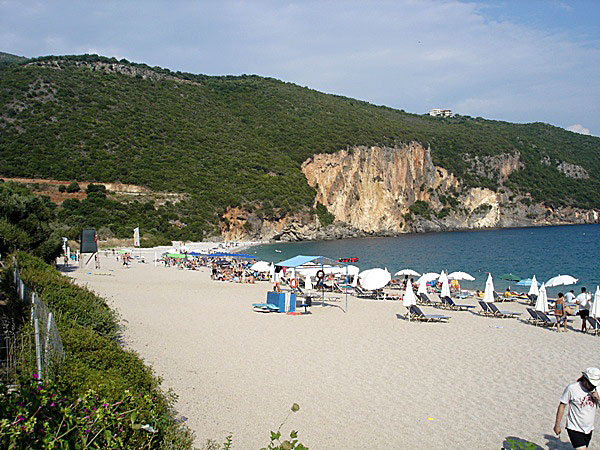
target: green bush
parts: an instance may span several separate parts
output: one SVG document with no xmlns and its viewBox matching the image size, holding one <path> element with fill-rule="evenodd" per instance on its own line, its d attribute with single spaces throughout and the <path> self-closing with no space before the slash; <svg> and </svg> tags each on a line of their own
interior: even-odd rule
<svg viewBox="0 0 600 450">
<path fill-rule="evenodd" d="M 414 204 L 409 207 L 409 212 L 410 210 L 411 215 L 419 216 L 424 218 L 430 220 L 433 212 L 428 203 L 424 201 L 418 200 Z"/>
<path fill-rule="evenodd" d="M 81 189 L 78 183 L 76 182 L 71 182 L 66 188 L 66 192 L 71 193 L 79 192 Z"/>
</svg>

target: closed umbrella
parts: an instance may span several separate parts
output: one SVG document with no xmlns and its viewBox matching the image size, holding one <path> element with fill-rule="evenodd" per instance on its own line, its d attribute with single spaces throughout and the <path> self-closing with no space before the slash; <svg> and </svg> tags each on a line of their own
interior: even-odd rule
<svg viewBox="0 0 600 450">
<path fill-rule="evenodd" d="M 441 297 L 450 297 L 450 291 L 448 278 L 445 278 L 442 283 L 441 293 Z"/>
<path fill-rule="evenodd" d="M 257 262 L 253 264 L 250 268 L 250 270 L 257 272 L 269 272 L 271 267 L 270 263 L 269 263 L 265 261 L 257 261 Z"/>
<path fill-rule="evenodd" d="M 569 275 L 559 275 L 557 276 L 552 278 L 545 283 L 546 287 L 553 287 L 563 285 L 567 285 L 576 284 L 578 280 L 578 279 L 575 278 Z"/>
<path fill-rule="evenodd" d="M 545 313 L 549 312 L 548 302 L 546 290 L 546 286 L 543 282 L 541 287 L 540 287 L 538 296 L 536 302 L 535 306 L 535 310 L 540 311 Z"/>
<path fill-rule="evenodd" d="M 448 280 L 448 277 L 445 271 L 442 271 L 439 276 L 438 281 L 438 282 L 442 283 L 445 281 L 443 280 Z"/>
<path fill-rule="evenodd" d="M 538 296 L 539 294 L 539 288 L 538 283 L 536 279 L 536 276 L 534 275 L 531 281 L 531 286 L 529 290 L 528 295 L 533 295 Z"/>
<path fill-rule="evenodd" d="M 457 271 L 459 272 L 453 272 L 448 275 L 448 279 L 450 280 L 467 281 L 474 281 L 475 279 L 473 276 L 465 272 Z"/>
<path fill-rule="evenodd" d="M 590 316 L 596 318 L 600 318 L 600 286 L 597 286 L 596 292 L 595 292 L 590 312 Z"/>
<path fill-rule="evenodd" d="M 417 272 L 411 269 L 402 269 L 394 274 L 394 276 L 408 276 L 417 277 L 421 275 Z"/>
<path fill-rule="evenodd" d="M 426 294 L 427 292 L 427 281 L 423 278 L 422 277 L 419 281 L 418 285 L 417 294 L 421 294 L 422 293 Z"/>
<path fill-rule="evenodd" d="M 494 286 L 492 277 L 490 273 L 486 282 L 484 294 L 483 301 L 487 303 L 491 303 L 494 302 Z"/>
<path fill-rule="evenodd" d="M 385 269 L 377 268 L 366 270 L 359 274 L 360 283 L 363 288 L 367 290 L 373 290 L 380 289 L 387 285 L 391 280 L 391 274 Z"/>
<path fill-rule="evenodd" d="M 416 298 L 414 293 L 412 287 L 411 283 L 407 283 L 407 286 L 403 296 L 403 306 L 405 306 L 409 311 L 408 317 L 410 322 L 410 306 L 412 305 L 416 305 Z"/>
</svg>

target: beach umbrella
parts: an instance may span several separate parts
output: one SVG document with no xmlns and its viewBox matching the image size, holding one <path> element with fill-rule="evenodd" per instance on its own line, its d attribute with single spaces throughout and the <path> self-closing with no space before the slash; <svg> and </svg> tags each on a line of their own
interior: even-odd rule
<svg viewBox="0 0 600 450">
<path fill-rule="evenodd" d="M 421 275 L 417 272 L 411 269 L 402 269 L 394 274 L 394 276 L 406 276 L 417 277 Z"/>
<path fill-rule="evenodd" d="M 511 273 L 507 273 L 509 274 L 504 274 L 500 276 L 500 280 L 501 279 L 509 281 L 515 281 L 517 282 L 521 280 L 522 279 L 518 276 Z"/>
<path fill-rule="evenodd" d="M 416 297 L 413 290 L 411 285 L 408 283 L 405 291 L 403 297 L 403 307 L 404 305 L 407 309 L 408 308 L 412 305 L 416 305 Z"/>
<path fill-rule="evenodd" d="M 265 261 L 257 261 L 257 262 L 253 264 L 250 268 L 250 270 L 257 272 L 269 272 L 271 267 L 270 263 L 269 263 Z"/>
<path fill-rule="evenodd" d="M 538 296 L 536 302 L 535 306 L 535 310 L 544 312 L 545 313 L 549 312 L 548 302 L 546 290 L 546 286 L 543 282 L 541 287 L 540 287 Z"/>
<path fill-rule="evenodd" d="M 449 281 L 447 277 L 443 280 L 442 284 L 441 293 L 440 292 L 441 297 L 450 297 L 450 294 Z"/>
<path fill-rule="evenodd" d="M 445 271 L 444 272 L 443 269 L 438 278 L 438 282 L 443 283 L 445 279 L 447 282 L 448 278 L 448 277 Z"/>
<path fill-rule="evenodd" d="M 486 282 L 484 294 L 483 301 L 487 303 L 491 303 L 494 302 L 494 287 L 493 280 L 491 274 L 492 273 L 488 273 L 488 278 Z"/>
<path fill-rule="evenodd" d="M 424 279 L 425 283 L 431 282 L 430 281 L 438 279 L 438 278 L 440 274 L 431 272 L 432 273 L 426 273 L 422 275 L 421 276 L 418 280 L 419 282 Z"/>
<path fill-rule="evenodd" d="M 418 284 L 417 294 L 421 294 L 422 293 L 426 294 L 427 292 L 427 281 L 423 278 L 421 277 Z"/>
<path fill-rule="evenodd" d="M 305 279 L 305 289 L 307 290 L 311 290 L 313 288 L 312 285 L 312 281 L 310 276 L 306 276 Z"/>
<path fill-rule="evenodd" d="M 385 269 L 377 268 L 366 270 L 359 274 L 360 283 L 363 288 L 367 290 L 373 290 L 380 289 L 387 285 L 391 280 L 391 274 Z"/>
<path fill-rule="evenodd" d="M 269 269 L 269 273 L 271 280 L 275 281 L 275 268 L 273 263 L 271 263 Z"/>
<path fill-rule="evenodd" d="M 534 275 L 531 281 L 531 286 L 529 290 L 528 295 L 533 295 L 538 296 L 539 294 L 539 282 L 537 282 L 536 277 L 535 275 Z"/>
<path fill-rule="evenodd" d="M 474 281 L 475 279 L 473 276 L 465 272 L 457 271 L 459 272 L 453 272 L 448 275 L 448 279 L 450 280 L 467 281 Z"/>
<path fill-rule="evenodd" d="M 358 275 L 360 271 L 359 267 L 358 267 L 354 265 L 349 265 L 344 269 L 347 269 L 347 272 L 349 276 L 356 276 Z M 345 273 L 344 271 L 343 273 Z"/>
<path fill-rule="evenodd" d="M 567 285 L 576 284 L 578 280 L 578 279 L 575 278 L 569 275 L 559 275 L 557 276 L 552 278 L 546 282 L 546 287 L 553 287 L 563 285 Z"/>
</svg>

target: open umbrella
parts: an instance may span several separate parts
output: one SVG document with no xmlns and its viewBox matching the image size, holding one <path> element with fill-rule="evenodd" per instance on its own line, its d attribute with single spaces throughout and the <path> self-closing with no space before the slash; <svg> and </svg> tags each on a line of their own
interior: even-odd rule
<svg viewBox="0 0 600 450">
<path fill-rule="evenodd" d="M 363 288 L 367 290 L 373 290 L 380 289 L 387 285 L 391 280 L 391 274 L 385 269 L 377 268 L 366 270 L 359 274 L 360 283 Z"/>
<path fill-rule="evenodd" d="M 538 296 L 536 302 L 535 306 L 535 310 L 540 311 L 545 313 L 549 312 L 548 302 L 545 284 L 543 282 L 541 287 L 540 287 Z"/>
<path fill-rule="evenodd" d="M 453 272 L 448 275 L 448 279 L 450 280 L 467 281 L 474 281 L 475 279 L 473 276 L 465 272 L 457 271 L 459 272 Z"/>
<path fill-rule="evenodd" d="M 426 273 L 422 275 L 421 276 L 418 280 L 420 283 L 422 279 L 423 280 L 427 283 L 433 280 L 439 279 L 438 278 L 440 274 L 431 272 L 430 273 Z"/>
<path fill-rule="evenodd" d="M 539 294 L 539 288 L 538 284 L 539 284 L 536 279 L 536 278 L 535 274 L 532 279 L 531 286 L 529 290 L 528 295 L 533 295 L 538 296 Z"/>
<path fill-rule="evenodd" d="M 517 282 L 521 280 L 522 279 L 518 276 L 511 273 L 507 273 L 509 274 L 504 274 L 500 276 L 500 279 L 511 281 L 515 281 Z"/>
<path fill-rule="evenodd" d="M 494 287 L 493 280 L 490 272 L 486 281 L 486 282 L 484 294 L 483 301 L 487 303 L 491 303 L 494 302 Z"/>
<path fill-rule="evenodd" d="M 575 278 L 569 275 L 559 275 L 557 276 L 552 278 L 545 283 L 546 287 L 553 287 L 563 285 L 569 285 L 577 283 L 578 279 Z"/>
<path fill-rule="evenodd" d="M 269 272 L 271 267 L 270 263 L 269 263 L 265 261 L 257 261 L 257 262 L 253 264 L 250 268 L 250 270 L 257 272 Z"/>
<path fill-rule="evenodd" d="M 408 276 L 417 277 L 421 275 L 417 272 L 411 269 L 402 269 L 394 274 L 394 276 Z"/>
</svg>

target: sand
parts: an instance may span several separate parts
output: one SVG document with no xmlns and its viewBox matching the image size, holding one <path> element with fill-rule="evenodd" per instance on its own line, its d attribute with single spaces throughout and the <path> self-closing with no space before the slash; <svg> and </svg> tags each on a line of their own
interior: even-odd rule
<svg viewBox="0 0 600 450">
<path fill-rule="evenodd" d="M 443 311 L 452 318 L 449 323 L 415 323 L 396 318 L 406 311 L 401 302 L 350 299 L 347 313 L 343 312 L 344 301 L 331 301 L 328 306 L 313 306 L 311 315 L 293 316 L 253 312 L 251 303 L 264 301 L 271 285 L 263 282 L 255 285 L 211 282 L 208 270 L 188 271 L 136 263 L 129 269 L 122 268 L 112 256 L 101 256 L 101 270 L 81 269 L 70 273 L 81 285 L 87 285 L 106 299 L 122 315 L 127 346 L 137 351 L 164 380 L 164 386 L 178 393 L 177 410 L 196 434 L 198 448 L 209 438 L 222 442 L 231 432 L 235 449 L 250 449 L 268 445 L 270 430 L 276 430 L 295 401 L 301 410 L 291 415 L 281 430 L 285 434 L 298 429 L 300 441 L 312 449 L 467 448 L 501 448 L 506 437 L 518 437 L 549 448 L 570 448 L 565 431 L 558 440 L 552 431 L 558 400 L 565 386 L 578 378 L 584 367 L 600 365 L 597 350 L 600 338 L 572 330 L 581 326 L 577 317 L 566 334 L 532 326 L 520 320 L 485 318 L 469 312 Z M 500 308 L 525 312 L 523 304 L 504 303 Z M 423 307 L 425 313 L 440 313 L 435 308 Z M 592 448 L 598 448 L 598 436 L 592 439 Z"/>
</svg>

